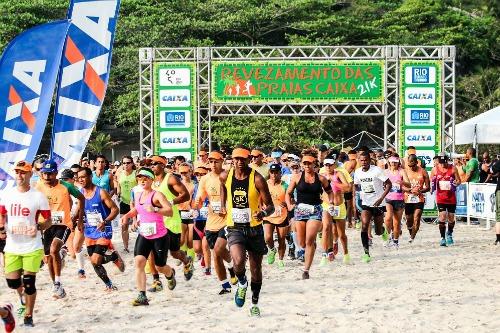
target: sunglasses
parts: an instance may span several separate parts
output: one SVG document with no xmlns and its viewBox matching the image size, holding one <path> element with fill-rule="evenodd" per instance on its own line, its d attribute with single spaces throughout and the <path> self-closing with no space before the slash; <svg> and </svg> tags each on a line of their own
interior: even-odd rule
<svg viewBox="0 0 500 333">
<path fill-rule="evenodd" d="M 151 166 L 163 165 L 163 163 L 159 162 L 155 162 L 151 163 Z"/>
<path fill-rule="evenodd" d="M 179 174 L 183 175 L 187 175 L 189 173 L 187 172 L 182 172 Z"/>
<path fill-rule="evenodd" d="M 127 164 L 125 165 L 132 164 L 133 164 L 133 162 L 122 162 L 122 164 Z"/>
<path fill-rule="evenodd" d="M 304 165 L 312 165 L 312 163 L 310 162 L 305 161 L 301 163 Z"/>
</svg>

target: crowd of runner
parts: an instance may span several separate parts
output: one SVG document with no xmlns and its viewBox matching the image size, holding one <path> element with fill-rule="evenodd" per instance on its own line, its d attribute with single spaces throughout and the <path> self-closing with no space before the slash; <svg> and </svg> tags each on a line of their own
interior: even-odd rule
<svg viewBox="0 0 500 333">
<path fill-rule="evenodd" d="M 283 268 L 289 259 L 303 262 L 302 279 L 308 279 L 318 245 L 321 253 L 320 266 L 326 266 L 337 258 L 341 244 L 343 264 L 352 262 L 345 228 L 359 229 L 362 248 L 361 260 L 366 263 L 372 260 L 370 249 L 374 235 L 382 237 L 383 245 L 396 250 L 400 247 L 404 228 L 408 236 L 408 247 L 418 236 L 427 192 L 434 193 L 438 211 L 439 244 L 444 247 L 454 245 L 453 231 L 455 225 L 456 187 L 462 182 L 497 182 L 497 221 L 499 221 L 500 161 L 485 159 L 480 167 L 474 148 L 467 149 L 465 164 L 459 160 L 451 161 L 445 153 L 434 157 L 431 173 L 427 173 L 425 163 L 417 157 L 414 147 L 409 147 L 405 156 L 399 156 L 393 149 L 373 151 L 366 147 L 344 152 L 321 145 L 295 154 L 276 149 L 267 154 L 261 150 L 238 146 L 230 152 L 201 150 L 194 164 L 180 156 L 170 159 L 160 156 L 150 156 L 141 160 L 126 156 L 111 164 L 102 154 L 91 161 L 87 158 L 65 170 L 59 170 L 55 160 L 40 158 L 31 163 L 19 160 L 15 165 L 16 187 L 2 192 L 0 199 L 0 263 L 3 267 L 8 287 L 17 291 L 20 303 L 17 313 L 24 318 L 24 326 L 34 326 L 33 313 L 37 291 L 36 276 L 44 264 L 53 283 L 53 297 L 58 300 L 66 297 L 62 276 L 67 256 L 76 259 L 78 272 L 65 272 L 66 279 L 73 274 L 80 279 L 86 279 L 84 244 L 91 266 L 109 293 L 118 290 L 107 274 L 105 264 L 112 263 L 123 273 L 126 268 L 119 252 L 130 252 L 130 233 L 138 233 L 133 248 L 137 295 L 132 302 L 133 306 L 149 305 L 148 293 L 162 292 L 165 283 L 169 290 L 175 289 L 178 277 L 173 266 L 182 264 L 182 276 L 190 281 L 197 261 L 207 277 L 214 272 L 219 281 L 220 295 L 234 292 L 234 301 L 237 307 L 244 307 L 248 286 L 251 293 L 250 315 L 260 316 L 259 300 L 262 283 L 262 262 L 265 255 L 267 264 Z M 11 332 L 15 326 L 13 308 L 10 304 L 0 308 L 6 331 Z M 119 228 L 124 248 L 117 249 L 112 241 L 113 227 Z M 500 222 L 496 222 L 496 244 L 500 244 Z M 166 263 L 169 253 L 174 264 Z M 248 260 L 250 274 L 245 273 Z"/>
</svg>

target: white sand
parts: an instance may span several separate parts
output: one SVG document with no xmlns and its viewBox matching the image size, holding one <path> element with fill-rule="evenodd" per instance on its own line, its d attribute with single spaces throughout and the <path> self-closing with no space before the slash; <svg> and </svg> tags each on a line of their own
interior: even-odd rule
<svg viewBox="0 0 500 333">
<path fill-rule="evenodd" d="M 365 332 L 496 332 L 500 331 L 500 269 L 499 264 L 500 246 L 493 246 L 494 232 L 458 225 L 455 232 L 456 245 L 448 248 L 438 247 L 439 234 L 437 226 L 424 224 L 414 244 L 407 244 L 406 230 L 399 251 L 383 248 L 377 236 L 372 251 L 373 261 L 368 264 L 360 263 L 361 248 L 359 231 L 348 230 L 353 265 L 343 266 L 340 254 L 334 263 L 325 268 L 319 268 L 319 251 L 316 256 L 308 281 L 301 281 L 301 263 L 286 261 L 287 266 L 282 270 L 264 263 L 264 279 L 260 303 L 262 318 L 249 318 L 250 290 L 247 294 L 247 304 L 241 309 L 234 306 L 234 293 L 218 296 L 219 284 L 215 276 L 204 277 L 198 263 L 193 279 L 188 282 L 184 281 L 181 267 L 177 267 L 178 286 L 174 291 L 164 291 L 158 294 L 148 293 L 150 307 L 132 307 L 130 303 L 136 295 L 133 270 L 133 255 L 128 253 L 124 258 L 128 266 L 125 273 L 119 273 L 112 263 L 105 265 L 112 280 L 119 288 L 119 292 L 103 293 L 103 284 L 86 261 L 87 279 L 83 281 L 76 279 L 76 262 L 70 259 L 61 279 L 68 295 L 64 300 L 52 300 L 51 285 L 46 268 L 39 273 L 37 281 L 38 297 L 34 317 L 36 327 L 25 331 L 34 332 L 138 332 L 199 332 Z M 8 290 L 2 274 L 0 285 L 0 303 L 11 302 L 17 305 L 17 299 L 13 291 Z M 121 249 L 121 245 L 116 241 L 116 248 Z"/>
</svg>

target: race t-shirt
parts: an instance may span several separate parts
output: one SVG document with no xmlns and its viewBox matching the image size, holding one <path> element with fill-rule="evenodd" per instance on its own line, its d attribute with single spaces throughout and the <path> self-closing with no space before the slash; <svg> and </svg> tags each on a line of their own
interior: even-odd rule
<svg viewBox="0 0 500 333">
<path fill-rule="evenodd" d="M 218 175 L 212 173 L 212 172 L 200 178 L 200 181 L 196 198 L 196 203 L 199 199 L 204 200 L 208 198 L 209 202 L 207 219 L 206 226 L 206 230 L 213 231 L 218 231 L 226 226 L 226 222 L 225 217 L 220 216 L 219 214 L 221 207 L 221 183 Z"/>
<path fill-rule="evenodd" d="M 360 195 L 362 201 L 362 205 L 367 206 L 372 206 L 373 208 L 375 202 L 381 197 L 384 192 L 384 183 L 388 178 L 384 171 L 377 166 L 371 165 L 369 169 L 365 172 L 362 168 L 357 169 L 354 174 L 354 185 L 360 185 L 361 188 Z M 381 206 L 385 203 L 382 201 Z"/>
<path fill-rule="evenodd" d="M 48 201 L 44 194 L 39 191 L 32 189 L 26 192 L 20 192 L 16 187 L 11 190 L 4 191 L 0 200 L 0 214 L 7 216 L 7 222 L 6 229 L 7 237 L 4 251 L 7 253 L 18 254 L 26 254 L 43 248 L 41 232 L 37 229 L 38 221 L 38 216 L 41 215 L 45 218 L 50 217 L 50 210 Z M 31 236 L 31 233 L 36 230 L 35 236 Z"/>
</svg>

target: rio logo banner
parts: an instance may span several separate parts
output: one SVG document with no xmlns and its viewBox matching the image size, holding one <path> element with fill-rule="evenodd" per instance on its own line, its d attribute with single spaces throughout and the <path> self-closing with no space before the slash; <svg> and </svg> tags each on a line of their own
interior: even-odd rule
<svg viewBox="0 0 500 333">
<path fill-rule="evenodd" d="M 61 168 L 68 168 L 73 164 L 78 162 L 86 146 L 101 109 L 103 103 L 108 82 L 111 62 L 112 48 L 120 4 L 120 0 L 72 0 L 68 13 L 68 17 L 71 21 L 62 58 L 61 69 L 59 74 L 58 87 L 52 137 L 52 158 L 56 159 Z"/>
<path fill-rule="evenodd" d="M 63 20 L 38 26 L 26 31 L 15 38 L 6 48 L 0 61 L 0 175 L 0 190 L 13 185 L 15 175 L 12 169 L 15 162 L 22 160 L 32 161 L 37 153 L 45 127 L 50 109 L 65 40 L 70 24 L 69 20 Z"/>
</svg>

